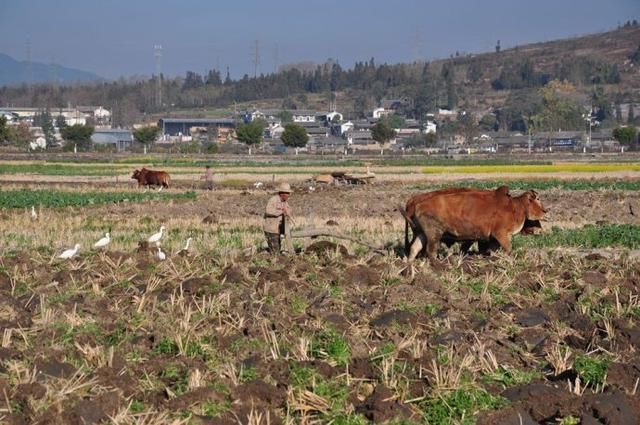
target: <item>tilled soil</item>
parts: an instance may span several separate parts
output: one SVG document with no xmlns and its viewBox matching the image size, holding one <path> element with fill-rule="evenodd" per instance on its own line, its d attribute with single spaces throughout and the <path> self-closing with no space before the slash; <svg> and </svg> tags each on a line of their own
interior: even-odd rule
<svg viewBox="0 0 640 425">
<path fill-rule="evenodd" d="M 2 413 L 7 423 L 99 423 L 131 411 L 132 404 L 158 419 L 186 417 L 212 423 L 248 423 L 247 415 L 268 415 L 271 423 L 300 422 L 312 418 L 328 421 L 350 411 L 376 423 L 401 418 L 421 423 L 429 406 L 425 401 L 447 391 L 447 386 L 472 386 L 507 400 L 507 408 L 480 413 L 479 423 L 537 423 L 550 424 L 570 415 L 588 423 L 632 424 L 640 422 L 640 403 L 634 394 L 640 378 L 640 331 L 635 314 L 640 286 L 640 264 L 625 261 L 596 261 L 544 255 L 534 258 L 447 257 L 438 268 L 421 267 L 413 276 L 402 261 L 376 255 L 363 258 L 345 257 L 330 251 L 297 258 L 270 258 L 264 254 L 232 261 L 189 256 L 176 258 L 170 263 L 154 264 L 150 251 L 132 255 L 115 253 L 50 265 L 24 254 L 2 260 L 0 280 L 0 323 L 6 331 L 0 354 L 3 363 L 0 385 L 13 410 Z M 608 358 L 609 367 L 604 390 L 582 382 L 582 390 L 569 390 L 579 375 L 571 365 L 577 356 L 595 353 Z M 488 378 L 500 370 L 528 371 L 532 378 L 520 383 Z M 604 305 L 618 306 L 607 317 L 595 313 Z M 565 366 L 556 361 L 559 352 L 569 353 Z M 466 379 L 453 379 L 458 367 Z"/>
</svg>

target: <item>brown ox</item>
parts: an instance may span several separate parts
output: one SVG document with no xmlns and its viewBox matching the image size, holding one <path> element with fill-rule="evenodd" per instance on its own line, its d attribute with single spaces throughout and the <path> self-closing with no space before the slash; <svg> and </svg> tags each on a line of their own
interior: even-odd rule
<svg viewBox="0 0 640 425">
<path fill-rule="evenodd" d="M 160 190 L 163 188 L 169 188 L 170 178 L 169 174 L 164 171 L 156 171 L 143 168 L 140 170 L 135 170 L 131 178 L 138 181 L 138 186 L 160 186 Z"/>
<path fill-rule="evenodd" d="M 405 207 L 399 206 L 399 210 L 405 219 L 405 255 L 409 255 L 409 248 L 416 240 L 421 233 L 421 230 L 419 225 L 415 219 L 415 210 L 418 204 L 429 201 L 433 196 L 447 194 L 465 192 L 485 192 L 486 190 L 466 188 L 447 188 L 430 192 L 422 193 L 411 197 L 407 202 Z M 410 226 L 413 234 L 411 242 L 409 244 L 408 232 Z M 504 187 L 504 189 L 508 194 L 508 188 Z M 449 241 L 445 241 L 446 244 Z"/>
<path fill-rule="evenodd" d="M 425 201 L 415 205 L 414 220 L 423 232 L 412 244 L 409 255 L 409 260 L 414 259 L 427 241 L 427 254 L 431 260 L 436 257 L 438 245 L 443 238 L 458 241 L 497 241 L 506 252 L 511 252 L 511 236 L 522 231 L 527 220 L 542 220 L 546 212 L 535 191 L 528 191 L 517 197 L 511 197 L 508 193 L 508 188 L 503 186 L 493 191 L 463 191 L 435 194 Z"/>
</svg>

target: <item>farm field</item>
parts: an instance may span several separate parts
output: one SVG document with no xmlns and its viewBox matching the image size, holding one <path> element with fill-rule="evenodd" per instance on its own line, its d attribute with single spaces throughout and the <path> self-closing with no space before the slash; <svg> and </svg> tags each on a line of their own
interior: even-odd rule
<svg viewBox="0 0 640 425">
<path fill-rule="evenodd" d="M 0 351 L 0 423 L 234 424 L 385 423 L 402 424 L 522 424 L 639 423 L 640 354 L 640 172 L 631 164 L 612 169 L 489 172 L 489 168 L 451 174 L 425 173 L 426 164 L 377 166 L 373 185 L 330 187 L 315 186 L 304 181 L 309 175 L 337 168 L 336 164 L 316 164 L 313 169 L 255 164 L 224 168 L 213 191 L 201 190 L 201 166 L 168 166 L 176 185 L 161 192 L 132 188 L 128 178 L 137 164 L 62 164 L 49 173 L 41 163 L 30 170 L 5 161 L 0 164 L 0 325 L 4 329 Z M 403 262 L 404 223 L 396 208 L 415 193 L 453 186 L 493 188 L 507 183 L 513 192 L 535 188 L 549 212 L 540 236 L 514 236 L 514 253 L 460 255 L 456 246 L 442 250 L 437 264 Z M 325 227 L 382 248 L 383 255 L 351 241 L 329 238 L 295 239 L 296 256 L 270 257 L 264 250 L 261 215 L 275 181 L 288 180 L 295 186 L 290 202 L 298 229 Z M 168 259 L 159 261 L 156 246 L 144 242 L 164 224 L 167 230 L 160 244 Z M 79 255 L 65 262 L 55 256 L 80 242 Z M 108 231 L 112 242 L 102 251 L 90 247 Z M 189 236 L 193 241 L 188 253 L 178 253 Z M 345 169 L 366 174 L 362 163 Z"/>
</svg>

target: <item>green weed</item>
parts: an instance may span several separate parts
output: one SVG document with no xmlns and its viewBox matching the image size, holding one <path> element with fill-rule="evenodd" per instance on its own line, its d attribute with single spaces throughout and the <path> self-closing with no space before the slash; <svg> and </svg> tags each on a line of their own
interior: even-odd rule
<svg viewBox="0 0 640 425">
<path fill-rule="evenodd" d="M 351 349 L 346 339 L 334 330 L 328 330 L 317 334 L 312 343 L 311 353 L 316 357 L 329 359 L 339 366 L 345 366 L 348 362 L 351 355 Z"/>
<path fill-rule="evenodd" d="M 494 180 L 468 181 L 464 183 L 464 187 L 483 189 L 494 189 L 500 186 L 505 185 L 515 191 L 535 189 L 533 190 L 546 190 L 555 189 L 575 191 L 582 190 L 586 191 L 603 190 L 613 190 L 636 191 L 640 190 L 640 181 L 618 180 L 608 180 L 604 179 L 594 180 L 578 179 L 574 180 L 548 179 L 522 179 L 520 180 Z M 421 190 L 436 190 L 451 186 L 446 184 L 422 184 L 413 186 L 412 189 Z"/>
<path fill-rule="evenodd" d="M 541 373 L 535 370 L 523 371 L 517 369 L 507 368 L 500 366 L 496 371 L 484 375 L 482 379 L 486 382 L 493 382 L 501 384 L 505 388 L 507 388 L 516 385 L 528 383 L 541 376 Z"/>
<path fill-rule="evenodd" d="M 592 356 L 576 356 L 573 367 L 585 384 L 589 383 L 594 386 L 598 386 L 604 383 L 605 378 L 610 361 L 605 358 L 600 358 Z"/>
<path fill-rule="evenodd" d="M 154 348 L 153 351 L 156 354 L 164 354 L 177 355 L 179 352 L 179 348 L 176 342 L 169 338 L 163 337 Z"/>
<path fill-rule="evenodd" d="M 371 356 L 371 360 L 377 360 L 382 359 L 388 357 L 394 353 L 396 349 L 396 347 L 394 343 L 388 342 L 377 348 L 373 354 Z"/>
<path fill-rule="evenodd" d="M 305 312 L 308 305 L 306 299 L 298 295 L 294 295 L 290 301 L 290 305 L 294 313 L 299 314 L 301 314 Z"/>
<path fill-rule="evenodd" d="M 257 379 L 258 375 L 257 369 L 255 367 L 251 366 L 244 368 L 246 367 L 241 368 L 240 375 L 240 382 L 244 383 L 253 381 Z"/>
<path fill-rule="evenodd" d="M 580 229 L 562 229 L 554 226 L 551 230 L 534 237 L 525 237 L 521 235 L 514 236 L 513 243 L 514 249 L 521 249 L 533 247 L 538 248 L 564 246 L 571 246 L 585 248 L 623 247 L 631 249 L 636 249 L 640 248 L 640 225 L 628 224 L 610 224 L 601 226 L 587 225 Z"/>
<path fill-rule="evenodd" d="M 364 425 L 369 424 L 369 421 L 363 416 L 359 414 L 354 414 L 350 415 L 345 413 L 340 413 L 331 417 L 329 422 L 333 425 Z"/>
<path fill-rule="evenodd" d="M 471 425 L 475 423 L 475 418 L 480 411 L 490 409 L 498 409 L 505 406 L 508 402 L 503 398 L 492 395 L 482 389 L 475 388 L 463 389 L 462 388 L 427 400 L 421 403 L 421 407 L 424 413 L 424 421 L 430 425 L 445 425 L 454 424 Z"/>
<path fill-rule="evenodd" d="M 290 375 L 290 381 L 292 385 L 297 388 L 304 388 L 312 384 L 313 379 L 316 375 L 315 369 L 310 367 L 304 367 L 297 364 L 293 364 L 289 367 Z"/>
<path fill-rule="evenodd" d="M 145 410 L 145 406 L 143 402 L 138 400 L 132 400 L 129 406 L 129 409 L 130 413 L 134 414 L 143 412 Z"/>
<path fill-rule="evenodd" d="M 188 377 L 186 372 L 176 365 L 169 365 L 163 369 L 160 376 L 163 380 L 168 382 L 172 390 L 178 395 L 184 394 L 188 388 Z"/>
<path fill-rule="evenodd" d="M 205 401 L 200 407 L 202 415 L 212 417 L 217 417 L 231 409 L 231 403 L 227 401 L 222 402 L 216 401 Z"/>
<path fill-rule="evenodd" d="M 76 192 L 41 190 L 14 190 L 4 191 L 0 190 L 0 209 L 12 209 L 29 208 L 32 206 L 38 206 L 46 208 L 59 208 L 72 206 L 77 207 L 111 203 L 132 202 L 140 202 L 156 200 L 183 199 L 196 199 L 196 193 L 191 191 L 182 193 L 154 192 Z"/>
<path fill-rule="evenodd" d="M 435 315 L 439 310 L 439 306 L 437 304 L 429 303 L 423 307 L 423 312 L 428 315 L 431 316 Z"/>
</svg>

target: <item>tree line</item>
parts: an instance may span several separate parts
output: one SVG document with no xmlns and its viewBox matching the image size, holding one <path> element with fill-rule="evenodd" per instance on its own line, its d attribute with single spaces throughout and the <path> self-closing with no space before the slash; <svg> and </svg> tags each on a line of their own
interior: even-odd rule
<svg viewBox="0 0 640 425">
<path fill-rule="evenodd" d="M 350 118 L 361 118 L 384 98 L 403 98 L 407 100 L 402 113 L 409 118 L 422 118 L 426 112 L 442 107 L 452 109 L 458 107 L 463 93 L 474 87 L 481 87 L 489 69 L 499 69 L 498 76 L 492 79 L 489 90 L 522 90 L 540 88 L 553 79 L 566 80 L 575 85 L 592 84 L 619 84 L 621 77 L 617 65 L 604 63 L 595 59 L 583 58 L 564 59 L 553 72 L 540 72 L 529 58 L 513 55 L 505 59 L 498 57 L 455 57 L 440 63 L 376 64 L 374 59 L 355 63 L 353 68 L 345 69 L 336 61 L 328 61 L 312 70 L 302 70 L 294 67 L 275 73 L 250 77 L 246 74 L 238 80 L 231 80 L 228 69 L 224 80 L 219 70 L 211 69 L 203 75 L 189 70 L 184 77 L 165 78 L 161 75 L 150 78 L 130 81 L 122 79 L 116 81 L 72 86 L 47 84 L 0 88 L 0 97 L 8 104 L 55 109 L 69 104 L 102 105 L 113 111 L 113 125 L 125 127 L 139 121 L 144 114 L 155 113 L 174 108 L 227 107 L 235 102 L 271 99 L 282 99 L 282 107 L 287 109 L 304 108 L 306 104 L 305 94 L 314 93 L 331 93 L 349 91 L 355 95 L 351 111 L 345 111 Z M 156 104 L 157 78 L 161 83 L 163 104 Z"/>
</svg>

